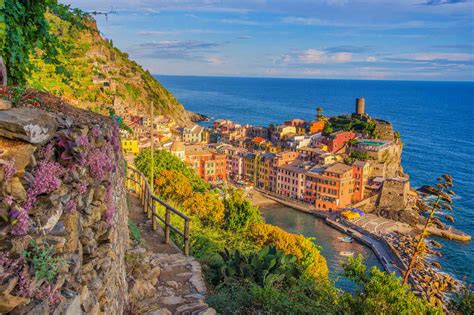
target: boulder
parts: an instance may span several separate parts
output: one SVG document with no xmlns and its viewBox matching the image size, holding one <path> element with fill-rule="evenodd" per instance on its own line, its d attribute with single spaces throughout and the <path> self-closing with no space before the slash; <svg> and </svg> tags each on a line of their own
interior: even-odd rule
<svg viewBox="0 0 474 315">
<path fill-rule="evenodd" d="M 26 200 L 27 196 L 26 190 L 24 188 L 18 177 L 14 177 L 9 179 L 6 183 L 5 188 L 6 193 L 10 195 L 14 199 L 18 201 L 22 201 Z"/>
<path fill-rule="evenodd" d="M 24 305 L 30 302 L 30 300 L 29 299 L 17 296 L 14 296 L 8 293 L 2 292 L 4 293 L 0 293 L 0 313 L 8 313 L 12 311 L 15 308 L 19 306 Z"/>
<path fill-rule="evenodd" d="M 33 144 L 43 144 L 53 137 L 57 128 L 57 123 L 54 117 L 48 113 L 42 110 L 34 108 L 13 108 L 8 110 L 0 111 L 0 136 L 1 136 L 11 139 L 18 139 L 26 141 Z"/>
<path fill-rule="evenodd" d="M 11 101 L 3 99 L 0 99 L 0 110 L 5 110 L 10 109 L 12 108 L 12 104 Z"/>
<path fill-rule="evenodd" d="M 16 172 L 22 175 L 26 167 L 31 161 L 31 157 L 35 151 L 36 147 L 30 144 L 23 141 L 15 140 L 8 139 L 0 136 L 0 142 L 1 154 L 0 158 L 6 160 L 10 159 L 14 159 L 14 163 Z"/>
</svg>

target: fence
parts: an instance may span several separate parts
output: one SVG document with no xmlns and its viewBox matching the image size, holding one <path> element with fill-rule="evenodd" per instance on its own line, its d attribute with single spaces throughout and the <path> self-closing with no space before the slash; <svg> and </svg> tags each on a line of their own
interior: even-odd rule
<svg viewBox="0 0 474 315">
<path fill-rule="evenodd" d="M 170 232 L 173 231 L 183 238 L 183 252 L 187 257 L 189 254 L 189 242 L 190 218 L 174 208 L 159 198 L 151 192 L 151 188 L 145 175 L 136 169 L 128 165 L 127 178 L 127 188 L 134 191 L 138 195 L 143 207 L 143 211 L 146 213 L 148 218 L 152 220 L 152 229 L 156 231 L 160 220 L 164 224 L 165 240 L 165 244 L 170 243 Z M 183 232 L 170 223 L 172 213 L 184 220 L 184 227 Z M 157 213 L 157 203 L 165 207 L 165 216 L 163 217 Z"/>
</svg>

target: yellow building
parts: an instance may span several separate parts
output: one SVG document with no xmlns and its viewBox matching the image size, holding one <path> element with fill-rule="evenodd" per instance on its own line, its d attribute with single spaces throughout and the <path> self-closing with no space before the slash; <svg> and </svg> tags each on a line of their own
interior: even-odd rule
<svg viewBox="0 0 474 315">
<path fill-rule="evenodd" d="M 126 155 L 129 154 L 138 154 L 139 152 L 138 140 L 136 140 L 122 139 L 121 141 L 123 153 Z"/>
</svg>

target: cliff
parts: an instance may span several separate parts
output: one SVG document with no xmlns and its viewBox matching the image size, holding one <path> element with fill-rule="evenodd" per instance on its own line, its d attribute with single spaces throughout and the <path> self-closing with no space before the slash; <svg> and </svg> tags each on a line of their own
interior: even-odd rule
<svg viewBox="0 0 474 315">
<path fill-rule="evenodd" d="M 114 105 L 121 106 L 137 113 L 147 112 L 152 101 L 153 102 L 156 114 L 168 115 L 179 121 L 186 121 L 191 119 L 190 115 L 170 92 L 165 88 L 148 72 L 134 61 L 129 59 L 128 54 L 113 46 L 112 41 L 103 38 L 92 20 L 85 29 L 75 26 L 52 15 L 48 15 L 52 33 L 59 37 L 64 47 L 60 52 L 61 69 L 58 73 L 53 65 L 45 64 L 39 57 L 42 53 L 39 49 L 33 57 L 33 63 L 35 67 L 28 80 L 28 84 L 37 90 L 44 90 L 52 94 L 65 98 L 70 104 L 102 113 L 107 113 L 107 108 Z"/>
<path fill-rule="evenodd" d="M 128 285 L 126 279 L 125 253 L 129 243 L 127 198 L 124 186 L 124 164 L 120 149 L 118 128 L 111 119 L 67 105 L 61 99 L 44 94 L 28 91 L 14 99 L 11 90 L 2 90 L 3 97 L 15 101 L 1 101 L 0 117 L 0 313 L 25 314 L 74 314 L 89 313 L 122 314 L 126 307 Z"/>
</svg>

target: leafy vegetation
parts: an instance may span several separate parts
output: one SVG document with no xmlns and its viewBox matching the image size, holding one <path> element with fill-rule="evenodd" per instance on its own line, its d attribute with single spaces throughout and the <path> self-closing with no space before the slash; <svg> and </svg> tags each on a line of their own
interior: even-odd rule
<svg viewBox="0 0 474 315">
<path fill-rule="evenodd" d="M 347 262 L 343 264 L 344 272 L 344 276 L 354 281 L 357 286 L 354 294 L 346 293 L 341 296 L 340 302 L 343 309 L 350 310 L 354 314 L 442 314 L 441 310 L 430 305 L 427 300 L 417 297 L 410 289 L 408 285 L 403 284 L 402 280 L 393 274 L 388 274 L 373 266 L 368 272 L 366 266 L 363 261 L 363 257 L 360 255 L 355 258 L 349 258 Z"/>
<path fill-rule="evenodd" d="M 333 132 L 341 130 L 350 131 L 363 134 L 368 137 L 373 138 L 377 138 L 376 127 L 376 122 L 370 119 L 368 121 L 353 117 L 339 116 L 335 116 L 330 118 L 326 121 L 323 133 L 324 135 L 328 135 Z"/>
<path fill-rule="evenodd" d="M 140 242 L 142 239 L 142 237 L 137 225 L 130 219 L 128 221 L 128 225 L 131 239 L 137 242 Z"/>
<path fill-rule="evenodd" d="M 219 254 L 221 259 L 215 260 L 213 265 L 210 266 L 211 272 L 210 278 L 212 283 L 217 286 L 227 285 L 248 280 L 253 282 L 262 287 L 269 287 L 296 279 L 302 275 L 299 267 L 296 263 L 296 257 L 291 255 L 286 255 L 274 246 L 266 246 L 259 251 L 247 254 L 243 254 L 238 250 L 230 251 L 226 249 Z"/>
<path fill-rule="evenodd" d="M 23 256 L 24 256 L 27 262 L 31 264 L 34 270 L 36 280 L 38 281 L 44 279 L 51 282 L 55 279 L 61 265 L 61 261 L 54 257 L 55 253 L 54 247 L 50 245 L 43 244 L 39 245 L 34 241 L 32 241 L 29 248 L 23 252 Z"/>
<path fill-rule="evenodd" d="M 474 293 L 472 290 L 472 285 L 470 284 L 463 287 L 461 291 L 457 293 L 455 297 L 451 302 L 448 308 L 452 312 L 456 314 L 460 314 L 465 315 L 470 314 L 474 314 Z"/>
<path fill-rule="evenodd" d="M 87 16 L 78 10 L 71 11 L 69 7 L 64 5 L 59 4 L 57 0 L 35 1 L 0 0 L 0 56 L 2 56 L 7 67 L 9 79 L 13 84 L 23 84 L 33 69 L 34 65 L 31 59 L 32 55 L 38 53 L 41 59 L 45 64 L 49 65 L 52 71 L 61 75 L 70 75 L 62 65 L 59 57 L 61 51 L 67 53 L 68 49 L 58 37 L 50 31 L 51 27 L 50 21 L 47 17 L 48 13 L 57 17 L 80 29 L 84 28 L 83 21 Z"/>
</svg>

